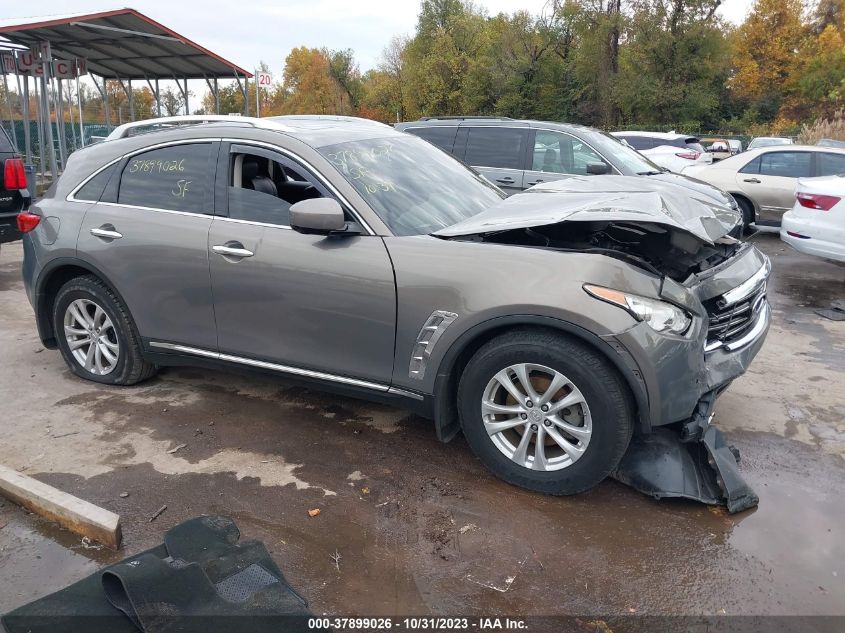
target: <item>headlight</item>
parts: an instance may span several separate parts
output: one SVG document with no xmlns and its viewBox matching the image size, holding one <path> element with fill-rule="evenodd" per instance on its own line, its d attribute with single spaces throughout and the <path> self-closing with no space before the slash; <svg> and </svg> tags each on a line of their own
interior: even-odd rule
<svg viewBox="0 0 845 633">
<path fill-rule="evenodd" d="M 644 322 L 657 332 L 679 334 L 686 332 L 691 323 L 691 317 L 680 308 L 670 303 L 593 285 L 586 284 L 583 289 L 594 297 L 618 306 L 626 310 L 639 320 Z"/>
</svg>

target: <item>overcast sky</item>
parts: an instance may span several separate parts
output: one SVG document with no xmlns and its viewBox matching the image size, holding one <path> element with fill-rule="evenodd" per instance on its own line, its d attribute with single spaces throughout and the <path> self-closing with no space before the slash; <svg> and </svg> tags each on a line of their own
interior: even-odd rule
<svg viewBox="0 0 845 633">
<path fill-rule="evenodd" d="M 363 71 L 376 65 L 382 50 L 393 35 L 413 33 L 420 4 L 417 0 L 205 0 L 132 0 L 130 6 L 246 69 L 253 69 L 261 59 L 268 63 L 277 79 L 284 65 L 284 59 L 293 47 L 304 45 L 311 47 L 352 48 Z M 110 5 L 100 0 L 40 0 L 36 3 L 4 2 L 3 19 L 106 10 L 120 7 L 117 3 Z M 526 9 L 536 14 L 543 9 L 547 0 L 476 0 L 492 14 Z M 742 21 L 753 0 L 722 0 L 721 15 L 734 22 Z"/>
</svg>

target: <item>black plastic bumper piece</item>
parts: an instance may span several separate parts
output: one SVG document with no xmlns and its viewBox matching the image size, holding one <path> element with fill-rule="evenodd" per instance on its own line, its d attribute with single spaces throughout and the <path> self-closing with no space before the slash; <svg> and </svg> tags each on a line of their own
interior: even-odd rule
<svg viewBox="0 0 845 633">
<path fill-rule="evenodd" d="M 668 428 L 656 428 L 651 434 L 634 436 L 628 450 L 612 476 L 619 481 L 658 499 L 676 497 L 693 499 L 710 505 L 725 504 L 731 514 L 757 506 L 760 500 L 738 472 L 739 452 L 726 443 L 724 435 L 710 423 L 716 399 L 729 385 L 725 385 L 702 396 L 691 419 L 681 424 L 678 431 Z"/>
<path fill-rule="evenodd" d="M 635 436 L 620 464 L 612 476 L 619 481 L 655 498 L 687 498 L 711 505 L 726 504 L 729 512 L 734 513 L 754 507 L 758 504 L 758 497 L 740 475 L 735 454 L 726 443 L 723 434 L 711 425 L 698 442 L 682 442 L 678 433 L 668 428 L 655 429 L 651 434 Z"/>
</svg>

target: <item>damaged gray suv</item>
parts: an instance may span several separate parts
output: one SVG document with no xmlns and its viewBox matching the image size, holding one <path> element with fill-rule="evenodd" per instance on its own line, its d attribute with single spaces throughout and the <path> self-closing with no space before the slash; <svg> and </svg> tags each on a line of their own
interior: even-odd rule
<svg viewBox="0 0 845 633">
<path fill-rule="evenodd" d="M 757 502 L 736 472 L 733 454 L 709 422 L 717 395 L 745 370 L 763 343 L 771 317 L 765 294 L 770 262 L 753 246 L 737 240 L 741 217 L 728 207 L 670 184 L 630 177 L 574 178 L 542 185 L 510 198 L 464 165 L 421 139 L 370 121 L 339 117 L 286 117 L 271 119 L 182 117 L 144 123 L 159 129 L 141 135 L 138 123 L 118 128 L 107 141 L 72 154 L 60 180 L 27 213 L 23 275 L 44 346 L 59 349 L 74 374 L 99 383 L 128 386 L 152 376 L 158 366 L 198 364 L 264 370 L 347 394 L 397 403 L 432 418 L 439 438 L 446 442 L 462 431 L 477 457 L 501 479 L 552 495 L 588 490 L 610 474 L 658 496 L 726 496 L 733 510 Z M 717 472 L 690 494 L 687 484 L 670 487 L 650 453 L 679 451 L 678 464 L 715 462 Z"/>
</svg>

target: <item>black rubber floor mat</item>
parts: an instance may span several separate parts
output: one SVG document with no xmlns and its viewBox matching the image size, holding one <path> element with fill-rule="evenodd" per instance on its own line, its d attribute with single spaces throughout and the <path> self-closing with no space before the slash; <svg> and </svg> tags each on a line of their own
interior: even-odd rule
<svg viewBox="0 0 845 633">
<path fill-rule="evenodd" d="M 252 633 L 306 631 L 309 614 L 305 600 L 292 589 L 262 543 L 256 541 L 238 542 L 240 534 L 234 523 L 226 517 L 200 517 L 176 526 L 165 535 L 165 544 L 111 566 L 63 590 L 15 610 L 0 619 L 8 633 L 54 633 L 123 632 L 166 633 L 172 631 L 210 633 L 248 631 Z"/>
</svg>

